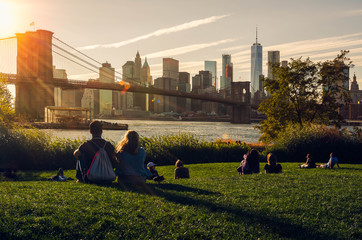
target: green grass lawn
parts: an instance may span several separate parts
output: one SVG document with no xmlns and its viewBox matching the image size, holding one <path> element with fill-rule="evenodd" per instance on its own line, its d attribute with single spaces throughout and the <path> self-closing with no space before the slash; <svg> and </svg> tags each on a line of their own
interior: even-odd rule
<svg viewBox="0 0 362 240">
<path fill-rule="evenodd" d="M 296 163 L 282 163 L 283 174 L 255 174 L 247 176 L 239 176 L 236 170 L 239 163 L 189 164 L 191 179 L 173 180 L 173 166 L 157 166 L 158 173 L 165 175 L 166 180 L 159 184 L 149 181 L 146 188 L 121 188 L 115 184 L 108 186 L 75 183 L 75 181 L 61 182 L 45 181 L 56 172 L 32 172 L 20 173 L 18 181 L 0 181 L 0 239 L 218 239 L 362 239 L 361 208 L 361 187 L 362 165 L 341 164 L 342 169 L 299 169 Z M 74 177 L 75 171 L 64 171 L 67 177 Z"/>
</svg>

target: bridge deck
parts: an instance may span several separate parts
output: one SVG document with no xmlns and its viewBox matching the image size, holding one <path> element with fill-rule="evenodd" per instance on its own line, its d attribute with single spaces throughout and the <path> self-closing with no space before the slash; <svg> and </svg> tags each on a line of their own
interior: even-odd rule
<svg viewBox="0 0 362 240">
<path fill-rule="evenodd" d="M 161 95 L 194 99 L 220 103 L 229 105 L 250 106 L 250 102 L 243 102 L 231 99 L 220 98 L 212 96 L 209 94 L 200 94 L 188 93 L 177 91 L 161 89 L 153 87 L 152 86 L 148 87 L 140 85 L 125 83 L 126 84 L 117 83 L 113 83 L 91 82 L 87 81 L 75 80 L 61 79 L 55 78 L 48 82 L 55 87 L 59 87 L 65 89 L 99 89 L 119 91 L 124 92 L 129 91 L 127 92 L 145 93 L 157 95 Z M 30 82 L 31 80 L 35 80 L 35 78 L 21 78 L 21 80 L 17 78 L 17 75 L 13 74 L 2 74 L 2 77 L 6 79 L 8 83 L 13 84 L 17 82 Z"/>
</svg>

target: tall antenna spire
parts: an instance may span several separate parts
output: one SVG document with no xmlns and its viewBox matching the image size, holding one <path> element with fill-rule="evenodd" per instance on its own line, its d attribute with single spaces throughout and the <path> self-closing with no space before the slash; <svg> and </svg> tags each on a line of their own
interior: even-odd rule
<svg viewBox="0 0 362 240">
<path fill-rule="evenodd" d="M 258 42 L 258 27 L 256 25 L 256 46 Z"/>
</svg>

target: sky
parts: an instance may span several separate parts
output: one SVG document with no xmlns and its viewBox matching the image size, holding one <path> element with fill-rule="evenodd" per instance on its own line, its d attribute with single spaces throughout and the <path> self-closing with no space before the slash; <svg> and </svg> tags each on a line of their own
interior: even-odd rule
<svg viewBox="0 0 362 240">
<path fill-rule="evenodd" d="M 133 60 L 138 50 L 143 62 L 146 56 L 154 79 L 162 75 L 162 57 L 170 57 L 180 61 L 179 71 L 187 71 L 193 76 L 204 69 L 204 60 L 217 61 L 218 79 L 221 74 L 221 54 L 230 54 L 234 69 L 234 81 L 250 81 L 250 66 L 251 46 L 256 40 L 256 27 L 258 31 L 258 41 L 263 47 L 263 73 L 267 75 L 267 51 L 280 50 L 281 61 L 293 58 L 309 58 L 313 61 L 331 60 L 342 50 L 350 50 L 349 56 L 355 66 L 350 72 L 350 78 L 355 73 L 361 90 L 362 87 L 362 0 L 251 0 L 230 0 L 226 1 L 214 0 L 185 0 L 181 1 L 169 0 L 61 0 L 0 0 L 0 39 L 36 29 L 42 29 L 52 31 L 56 37 L 100 62 L 109 62 L 119 73 L 126 61 Z M 84 68 L 79 67 L 56 55 L 53 61 L 57 68 L 67 69 L 68 78 L 86 80 L 97 75 Z M 4 64 L 0 64 L 0 72 L 4 68 Z"/>
</svg>

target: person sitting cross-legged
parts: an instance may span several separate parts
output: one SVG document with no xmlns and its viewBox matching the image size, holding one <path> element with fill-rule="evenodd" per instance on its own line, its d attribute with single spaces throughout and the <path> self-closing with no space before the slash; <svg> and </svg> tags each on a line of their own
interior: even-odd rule
<svg viewBox="0 0 362 240">
<path fill-rule="evenodd" d="M 175 179 L 186 178 L 190 178 L 189 171 L 189 169 L 185 167 L 184 166 L 182 161 L 181 160 L 177 160 L 175 164 L 176 168 L 174 172 L 174 177 Z"/>
<path fill-rule="evenodd" d="M 316 168 L 316 165 L 314 159 L 311 154 L 307 154 L 306 159 L 306 163 L 298 166 L 301 168 Z"/>
<path fill-rule="evenodd" d="M 242 161 L 241 166 L 240 165 L 242 175 L 255 173 L 259 173 L 260 172 L 259 159 L 259 154 L 257 150 L 253 149 L 247 153 L 245 157 L 245 161 Z"/>
<path fill-rule="evenodd" d="M 267 156 L 267 162 L 268 162 L 264 167 L 265 173 L 281 173 L 282 171 L 282 166 L 279 164 L 277 164 L 277 159 L 275 155 L 276 154 L 270 153 Z"/>
<path fill-rule="evenodd" d="M 139 136 L 137 132 L 130 129 L 124 136 L 122 140 L 116 145 L 116 158 L 118 159 L 119 163 L 115 171 L 118 177 L 118 183 L 121 185 L 127 184 L 138 185 L 145 185 L 146 179 L 152 176 L 151 172 L 145 167 L 146 152 L 145 149 L 139 146 Z"/>
<path fill-rule="evenodd" d="M 76 169 L 77 169 L 76 174 L 77 182 L 83 182 L 87 183 L 89 181 L 87 177 L 87 173 L 97 152 L 99 151 L 100 147 L 104 147 L 107 154 L 112 163 L 112 166 L 115 167 L 116 165 L 116 161 L 114 157 L 114 146 L 109 142 L 103 139 L 102 136 L 103 131 L 102 128 L 102 122 L 95 120 L 89 124 L 89 130 L 92 136 L 92 139 L 85 142 L 77 149 L 74 152 L 74 156 L 78 159 Z"/>
</svg>

